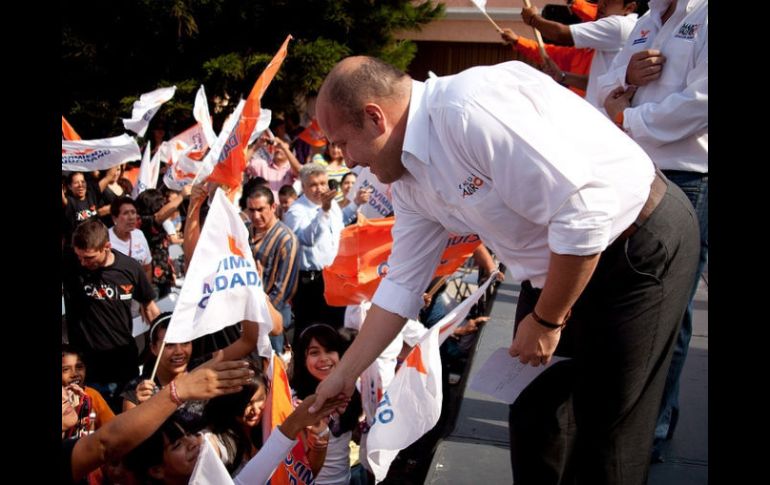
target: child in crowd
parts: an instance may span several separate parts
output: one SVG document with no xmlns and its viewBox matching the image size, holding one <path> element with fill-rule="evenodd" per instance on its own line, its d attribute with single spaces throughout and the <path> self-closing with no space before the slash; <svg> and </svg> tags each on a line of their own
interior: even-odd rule
<svg viewBox="0 0 770 485">
<path fill-rule="evenodd" d="M 78 424 L 66 431 L 66 437 L 76 436 L 81 433 L 89 431 L 90 424 L 89 415 L 92 411 L 96 413 L 95 430 L 105 424 L 115 416 L 103 397 L 97 390 L 85 385 L 86 367 L 79 350 L 68 344 L 62 344 L 62 385 L 66 388 L 70 402 L 78 417 Z"/>
<path fill-rule="evenodd" d="M 298 398 L 302 399 L 314 392 L 318 384 L 330 374 L 350 344 L 338 331 L 329 325 L 321 323 L 315 323 L 304 329 L 299 337 L 293 360 L 293 373 L 291 382 Z M 361 397 L 357 390 L 351 395 L 351 400 L 344 413 L 336 419 L 328 419 L 328 429 L 330 433 L 325 461 L 315 480 L 317 485 L 347 485 L 351 480 L 350 459 L 350 442 L 356 432 L 355 440 L 359 440 L 359 420 L 362 414 Z M 322 430 L 318 435 L 323 435 L 327 430 Z"/>
</svg>

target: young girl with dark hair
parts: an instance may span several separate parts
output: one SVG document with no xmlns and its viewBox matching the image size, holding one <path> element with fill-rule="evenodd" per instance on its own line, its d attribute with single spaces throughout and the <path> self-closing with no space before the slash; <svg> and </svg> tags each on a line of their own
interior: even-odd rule
<svg viewBox="0 0 770 485">
<path fill-rule="evenodd" d="M 257 366 L 250 362 L 250 367 L 254 372 L 254 376 L 239 392 L 223 396 L 210 400 L 205 406 L 203 416 L 207 425 L 206 436 L 231 475 L 236 475 L 248 461 L 252 457 L 259 451 L 263 443 L 261 426 L 262 412 L 265 406 L 268 390 L 268 382 L 261 370 Z"/>
<path fill-rule="evenodd" d="M 293 359 L 293 373 L 291 382 L 298 398 L 303 399 L 314 392 L 318 384 L 330 374 L 352 342 L 328 324 L 316 323 L 305 328 L 299 336 Z M 351 397 L 351 401 L 342 415 L 328 420 L 328 429 L 330 433 L 325 461 L 315 480 L 317 485 L 347 485 L 351 479 L 350 464 L 350 442 L 353 438 L 358 439 L 359 419 L 362 414 L 361 398 L 357 389 Z M 323 430 L 319 435 L 324 435 L 328 430 Z"/>
</svg>

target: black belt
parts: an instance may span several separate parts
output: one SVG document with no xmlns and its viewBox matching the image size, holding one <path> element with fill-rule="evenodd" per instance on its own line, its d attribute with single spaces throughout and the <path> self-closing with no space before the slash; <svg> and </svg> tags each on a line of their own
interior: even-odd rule
<svg viewBox="0 0 770 485">
<path fill-rule="evenodd" d="M 650 217 L 665 195 L 667 188 L 667 183 L 661 173 L 657 170 L 651 186 L 649 196 L 637 218 L 627 229 L 623 231 L 617 239 L 619 241 L 623 241 L 631 237 L 646 220 Z"/>
</svg>

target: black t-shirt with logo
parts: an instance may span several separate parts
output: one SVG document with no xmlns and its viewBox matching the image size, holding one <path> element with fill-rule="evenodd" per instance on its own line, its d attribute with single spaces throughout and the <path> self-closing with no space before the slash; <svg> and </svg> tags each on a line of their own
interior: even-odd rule
<svg viewBox="0 0 770 485">
<path fill-rule="evenodd" d="M 69 342 L 77 346 L 87 354 L 97 355 L 113 352 L 114 357 L 118 359 L 118 349 L 134 353 L 132 365 L 136 370 L 136 346 L 132 332 L 131 299 L 136 300 L 143 305 L 154 299 L 155 295 L 143 269 L 137 261 L 116 251 L 111 250 L 115 258 L 113 264 L 93 271 L 87 270 L 80 265 L 73 251 L 69 251 L 65 255 L 64 272 L 64 286 L 67 323 Z M 110 373 L 109 369 L 93 369 L 89 367 L 89 379 L 95 373 Z M 122 363 L 112 362 L 114 366 Z"/>
</svg>

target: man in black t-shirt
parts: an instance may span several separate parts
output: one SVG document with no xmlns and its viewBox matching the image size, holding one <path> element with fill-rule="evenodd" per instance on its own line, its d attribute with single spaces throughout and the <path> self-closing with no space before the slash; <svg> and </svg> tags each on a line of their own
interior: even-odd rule
<svg viewBox="0 0 770 485">
<path fill-rule="evenodd" d="M 67 327 L 69 342 L 84 350 L 84 358 L 89 365 L 88 384 L 100 391 L 113 408 L 119 410 L 117 394 L 129 380 L 138 375 L 138 350 L 132 333 L 131 300 L 137 300 L 140 304 L 140 312 L 145 321 L 151 322 L 160 312 L 154 302 L 155 294 L 140 264 L 131 258 L 113 250 L 109 241 L 107 228 L 97 219 L 90 219 L 77 227 L 72 238 L 73 252 L 65 253 L 64 270 L 64 285 Z"/>
</svg>

